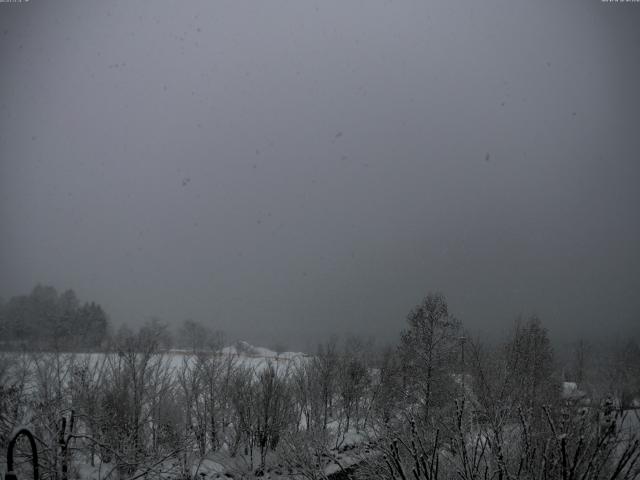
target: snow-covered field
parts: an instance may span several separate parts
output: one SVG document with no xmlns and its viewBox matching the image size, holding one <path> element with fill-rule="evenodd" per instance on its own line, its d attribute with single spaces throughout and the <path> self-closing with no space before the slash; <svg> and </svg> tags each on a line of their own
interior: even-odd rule
<svg viewBox="0 0 640 480">
<path fill-rule="evenodd" d="M 270 364 L 274 366 L 278 372 L 284 372 L 296 365 L 309 360 L 310 356 L 301 352 L 276 352 L 266 348 L 254 346 L 244 341 L 240 341 L 214 352 L 201 352 L 200 355 L 213 356 L 222 360 L 232 359 L 236 366 L 246 367 L 258 373 Z M 13 376 L 17 370 L 25 369 L 33 371 L 37 364 L 46 364 L 49 368 L 58 363 L 63 367 L 72 363 L 79 365 L 86 365 L 91 368 L 99 367 L 103 363 L 111 361 L 118 357 L 118 353 L 66 353 L 34 352 L 0 352 L 0 362 L 7 367 L 0 370 L 0 374 L 7 378 Z M 187 349 L 172 349 L 155 354 L 155 358 L 162 359 L 171 371 L 177 372 L 187 363 L 194 361 L 197 355 Z"/>
</svg>

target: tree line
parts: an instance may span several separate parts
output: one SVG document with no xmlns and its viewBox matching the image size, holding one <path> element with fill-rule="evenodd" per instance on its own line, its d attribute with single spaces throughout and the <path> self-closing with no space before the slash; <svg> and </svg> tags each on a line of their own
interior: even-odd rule
<svg viewBox="0 0 640 480">
<path fill-rule="evenodd" d="M 631 479 L 640 476 L 638 437 L 640 386 L 640 357 L 637 343 L 633 340 L 598 356 L 583 342 L 578 342 L 567 364 L 560 364 L 541 319 L 534 317 L 517 322 L 500 342 L 486 343 L 471 336 L 451 313 L 443 295 L 429 294 L 409 312 L 399 345 L 378 349 L 372 341 L 357 337 L 324 341 L 311 356 L 266 359 L 258 365 L 241 356 L 219 354 L 224 340 L 205 326 L 191 321 L 183 323 L 178 336 L 190 353 L 176 356 L 165 352 L 170 330 L 159 321 L 151 321 L 135 331 L 124 327 L 111 337 L 107 354 L 91 355 L 34 352 L 0 358 L 0 446 L 4 447 L 10 432 L 18 425 L 29 425 L 41 445 L 41 470 L 50 478 L 67 480 L 82 467 L 92 466 L 95 479 L 173 478 L 200 479 L 209 474 L 201 467 L 212 457 L 225 464 L 225 478 L 282 477 L 326 479 L 335 471 L 347 478 L 435 480 L 457 478 L 462 480 L 553 479 Z M 566 392 L 564 381 L 574 381 L 582 393 Z"/>
<path fill-rule="evenodd" d="M 0 341 L 3 349 L 97 349 L 103 344 L 109 334 L 109 320 L 101 306 L 93 302 L 81 303 L 72 289 L 59 293 L 53 286 L 35 285 L 30 294 L 11 297 L 6 303 L 0 301 Z"/>
</svg>

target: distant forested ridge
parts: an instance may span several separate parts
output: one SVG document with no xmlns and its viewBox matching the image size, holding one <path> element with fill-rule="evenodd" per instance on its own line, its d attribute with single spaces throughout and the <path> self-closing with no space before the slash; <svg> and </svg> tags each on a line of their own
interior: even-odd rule
<svg viewBox="0 0 640 480">
<path fill-rule="evenodd" d="M 0 301 L 0 349 L 23 349 L 95 349 L 101 346 L 107 337 L 109 328 L 109 320 L 102 307 L 94 302 L 81 303 L 72 289 L 59 293 L 54 287 L 37 284 L 28 295 L 20 295 L 12 297 L 6 302 Z"/>
</svg>

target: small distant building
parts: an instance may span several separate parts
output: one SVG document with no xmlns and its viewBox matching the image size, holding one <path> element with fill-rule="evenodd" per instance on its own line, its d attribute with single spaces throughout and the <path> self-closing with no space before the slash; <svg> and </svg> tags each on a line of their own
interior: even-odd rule
<svg viewBox="0 0 640 480">
<path fill-rule="evenodd" d="M 586 392 L 578 388 L 578 384 L 575 382 L 562 382 L 562 387 L 561 396 L 563 400 L 575 403 L 584 402 L 587 398 Z"/>
</svg>

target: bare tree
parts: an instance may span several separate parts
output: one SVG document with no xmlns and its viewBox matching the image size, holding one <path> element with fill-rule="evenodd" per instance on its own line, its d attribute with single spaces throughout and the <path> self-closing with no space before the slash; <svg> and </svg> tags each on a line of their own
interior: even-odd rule
<svg viewBox="0 0 640 480">
<path fill-rule="evenodd" d="M 325 344 L 320 344 L 316 355 L 312 360 L 312 367 L 314 370 L 312 378 L 318 382 L 322 405 L 322 428 L 326 429 L 332 414 L 334 399 L 335 395 L 338 366 L 337 339 L 333 337 Z"/>
<path fill-rule="evenodd" d="M 266 455 L 269 450 L 275 450 L 284 433 L 292 430 L 293 416 L 293 406 L 291 402 L 290 387 L 288 380 L 288 371 L 280 372 L 272 361 L 267 361 L 266 367 L 259 372 L 255 390 L 257 411 L 256 412 L 256 430 L 257 442 L 260 452 L 260 469 L 265 470 Z"/>
<path fill-rule="evenodd" d="M 120 332 L 116 341 L 117 354 L 108 357 L 103 387 L 102 407 L 106 423 L 101 426 L 102 442 L 114 456 L 121 476 L 129 476 L 141 468 L 147 468 L 166 453 L 166 445 L 158 444 L 159 432 L 163 427 L 162 406 L 160 400 L 172 394 L 173 384 L 173 377 L 167 357 L 158 354 L 165 338 L 166 328 L 155 321 L 143 326 L 136 335 L 124 330 Z M 176 450 L 180 450 L 182 446 L 174 446 Z"/>
<path fill-rule="evenodd" d="M 340 359 L 337 380 L 338 385 L 337 389 L 340 402 L 339 421 L 339 430 L 342 435 L 342 440 L 352 426 L 359 432 L 361 415 L 365 411 L 368 398 L 368 390 L 371 384 L 370 369 L 370 355 L 371 343 L 367 344 L 362 338 L 351 337 L 346 340 L 343 353 Z"/>
<path fill-rule="evenodd" d="M 427 422 L 430 418 L 432 407 L 445 405 L 450 399 L 450 393 L 455 387 L 451 374 L 459 355 L 460 323 L 449 314 L 447 302 L 441 294 L 429 294 L 407 316 L 408 327 L 403 333 L 400 347 L 404 365 L 405 391 L 416 401 L 422 405 L 422 414 L 418 417 Z"/>
</svg>

